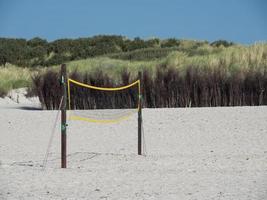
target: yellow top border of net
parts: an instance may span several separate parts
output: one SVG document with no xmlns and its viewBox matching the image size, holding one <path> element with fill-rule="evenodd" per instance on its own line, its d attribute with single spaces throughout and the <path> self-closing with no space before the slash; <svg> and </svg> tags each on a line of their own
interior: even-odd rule
<svg viewBox="0 0 267 200">
<path fill-rule="evenodd" d="M 141 85 L 140 84 L 140 80 L 138 80 L 128 85 L 119 87 L 112 88 L 100 87 L 90 85 L 79 82 L 72 79 L 68 78 L 68 83 L 71 82 L 76 84 L 80 86 L 92 89 L 106 91 L 114 91 L 123 90 L 131 87 L 137 84 Z"/>
</svg>

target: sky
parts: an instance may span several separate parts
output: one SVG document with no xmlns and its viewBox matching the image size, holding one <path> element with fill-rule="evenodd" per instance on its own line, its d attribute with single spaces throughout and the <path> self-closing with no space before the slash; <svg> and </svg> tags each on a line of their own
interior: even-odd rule
<svg viewBox="0 0 267 200">
<path fill-rule="evenodd" d="M 212 41 L 222 39 L 244 44 L 251 44 L 261 41 L 267 41 L 267 0 L 0 0 L 0 37 L 19 38 L 30 39 L 36 37 L 40 37 L 51 41 L 63 38 L 69 38 L 90 37 L 96 35 L 121 35 L 131 38 L 140 37 L 143 39 L 147 39 L 155 37 L 163 39 L 169 38 L 203 40 Z"/>
</svg>

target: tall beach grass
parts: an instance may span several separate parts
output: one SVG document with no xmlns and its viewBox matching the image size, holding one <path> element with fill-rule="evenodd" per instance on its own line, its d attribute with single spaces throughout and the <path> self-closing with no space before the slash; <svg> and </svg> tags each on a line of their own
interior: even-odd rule
<svg viewBox="0 0 267 200">
<path fill-rule="evenodd" d="M 125 75 L 128 75 L 128 80 L 132 81 L 136 80 L 138 71 L 142 71 L 143 75 L 142 79 L 144 104 L 145 107 L 190 107 L 213 106 L 233 106 L 256 105 L 267 105 L 267 61 L 266 63 L 267 51 L 266 44 L 256 44 L 248 47 L 240 46 L 235 46 L 227 48 L 222 47 L 215 53 L 204 55 L 191 56 L 184 52 L 175 51 L 171 53 L 165 58 L 154 61 L 145 62 L 141 61 L 125 61 L 107 58 L 98 58 L 72 62 L 68 64 L 69 72 L 70 77 L 76 78 L 82 82 L 99 86 L 106 86 L 113 87 L 124 84 Z M 39 96 L 43 104 L 45 104 L 47 109 L 52 109 L 57 108 L 59 100 L 60 86 L 55 81 L 52 85 L 51 83 L 59 74 L 55 72 L 47 72 L 51 74 L 38 77 L 35 81 Z M 87 95 L 81 95 L 77 88 L 74 92 L 80 99 L 75 102 L 85 102 L 88 97 Z M 91 108 L 99 108 L 95 104 L 87 107 L 78 103 L 72 106 L 86 109 Z M 109 102 L 120 102 L 122 107 L 128 103 L 123 100 L 128 98 L 122 97 L 119 99 L 115 99 Z M 101 108 L 113 108 L 114 103 L 106 104 L 101 103 Z M 48 94 L 46 99 L 42 94 Z M 94 102 L 99 102 L 95 99 L 90 99 Z M 96 76 L 99 80 L 95 80 Z M 96 94 L 93 98 L 97 98 Z M 52 81 L 51 77 L 54 77 Z"/>
<path fill-rule="evenodd" d="M 120 85 L 124 83 L 125 75 L 129 76 L 128 80 L 136 80 L 138 71 L 143 71 L 144 94 L 146 99 L 144 102 L 146 107 L 166 107 L 189 106 L 216 106 L 239 105 L 261 105 L 266 104 L 266 90 L 267 52 L 267 43 L 258 43 L 250 46 L 236 45 L 227 48 L 222 46 L 214 47 L 205 44 L 194 48 L 189 45 L 184 45 L 178 49 L 173 49 L 165 56 L 157 59 L 145 60 L 128 60 L 114 59 L 118 54 L 113 57 L 109 55 L 93 58 L 68 62 L 67 69 L 70 76 L 74 74 L 80 77 L 81 81 L 92 83 L 91 77 L 101 74 L 100 79 L 104 77 L 109 80 L 110 86 Z M 49 107 L 50 103 L 46 103 L 48 109 L 56 108 L 58 95 L 54 94 L 54 92 L 60 95 L 58 83 L 58 73 L 61 66 L 52 66 L 48 68 L 36 68 L 31 70 L 28 68 L 19 68 L 12 65 L 0 66 L 0 95 L 4 97 L 10 89 L 29 86 L 32 90 L 33 94 L 38 95 L 44 105 L 45 103 L 44 92 L 54 105 Z M 203 100 L 204 93 L 207 96 L 215 95 L 216 103 L 211 103 L 215 100 Z M 218 96 L 227 95 L 219 100 Z M 100 84 L 106 80 L 99 80 Z M 142 50 L 134 52 L 139 54 Z M 171 99 L 168 95 L 172 95 Z M 129 52 L 126 57 L 130 55 Z M 240 100 L 233 100 L 236 98 Z"/>
<path fill-rule="evenodd" d="M 32 81 L 31 77 L 32 73 L 28 68 L 19 68 L 15 66 L 9 64 L 4 67 L 0 67 L 0 97 L 3 97 L 7 95 L 10 90 L 18 88 L 26 87 L 30 87 L 32 82 Z"/>
</svg>

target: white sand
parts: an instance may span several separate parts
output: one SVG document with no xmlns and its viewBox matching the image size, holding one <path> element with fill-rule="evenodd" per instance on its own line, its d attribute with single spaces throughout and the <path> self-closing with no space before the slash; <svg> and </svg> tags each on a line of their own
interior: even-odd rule
<svg viewBox="0 0 267 200">
<path fill-rule="evenodd" d="M 68 169 L 60 169 L 60 130 L 59 125 L 53 142 L 45 171 L 41 167 L 55 117 L 57 111 L 22 110 L 17 106 L 0 109 L 0 124 L 0 199 L 115 199 L 164 199 L 207 200 L 211 199 L 256 200 L 262 200 L 267 199 L 267 106 L 256 107 L 169 109 L 143 109 L 144 126 L 147 156 L 137 156 L 137 117 L 133 117 L 127 121 L 113 125 L 101 125 L 78 121 L 70 121 L 68 129 Z M 4 103 L 0 107 L 4 108 Z"/>
<path fill-rule="evenodd" d="M 9 92 L 7 96 L 4 98 L 0 98 L 0 109 L 12 109 L 16 108 L 23 109 L 40 109 L 41 107 L 41 105 L 38 98 L 37 97 L 27 98 L 25 96 L 27 92 L 27 89 L 25 88 L 21 88 L 19 89 L 15 89 Z"/>
</svg>

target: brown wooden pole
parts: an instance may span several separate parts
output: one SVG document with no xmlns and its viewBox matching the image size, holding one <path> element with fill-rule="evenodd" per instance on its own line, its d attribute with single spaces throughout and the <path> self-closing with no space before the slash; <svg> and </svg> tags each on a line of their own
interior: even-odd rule
<svg viewBox="0 0 267 200">
<path fill-rule="evenodd" d="M 139 103 L 138 116 L 138 155 L 142 155 L 142 127 L 141 129 L 142 125 L 142 83 L 141 85 L 142 81 L 141 79 L 142 77 L 141 72 L 139 72 L 138 75 L 138 77 L 140 81 L 140 91 L 138 99 L 139 99 Z"/>
<path fill-rule="evenodd" d="M 66 119 L 66 114 L 67 96 L 66 88 L 67 82 L 66 66 L 67 65 L 63 64 L 61 66 L 61 83 L 63 99 L 61 109 L 61 168 L 65 168 L 67 167 L 66 162 L 67 164 L 66 157 L 66 150 L 67 146 L 66 141 L 67 140 L 66 135 L 66 126 L 67 128 Z"/>
</svg>

